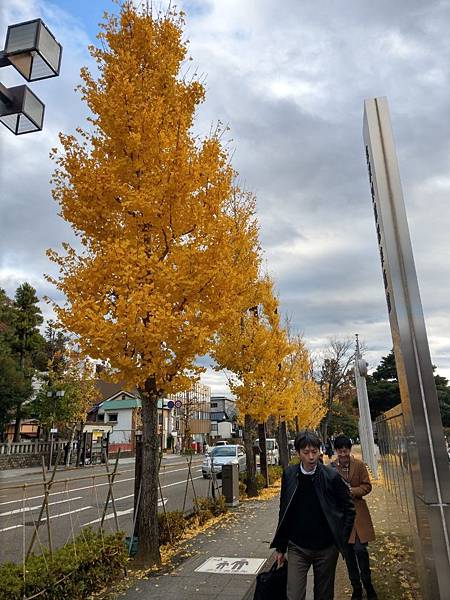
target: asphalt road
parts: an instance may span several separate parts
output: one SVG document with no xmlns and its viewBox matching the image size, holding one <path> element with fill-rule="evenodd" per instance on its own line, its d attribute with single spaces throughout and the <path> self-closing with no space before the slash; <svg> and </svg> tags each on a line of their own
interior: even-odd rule
<svg viewBox="0 0 450 600">
<path fill-rule="evenodd" d="M 105 466 L 98 466 L 57 472 L 49 497 L 49 518 L 52 546 L 56 548 L 66 543 L 84 527 L 89 526 L 97 529 L 101 519 L 109 487 Z M 15 471 L 10 474 L 3 472 L 0 481 L 0 564 L 8 561 L 21 562 L 28 546 L 44 499 L 44 489 L 42 483 L 42 474 L 37 471 L 22 473 Z M 188 470 L 186 458 L 173 456 L 163 462 L 160 474 L 161 494 L 158 509 L 162 512 L 164 503 L 166 510 L 181 510 L 183 506 Z M 129 535 L 133 527 L 134 476 L 134 465 L 131 460 L 121 461 L 113 488 L 119 528 Z M 211 485 L 210 480 L 204 480 L 201 473 L 201 456 L 194 458 L 192 464 L 192 478 L 197 496 L 207 496 Z M 35 553 L 40 553 L 42 548 L 48 546 L 48 537 L 46 515 L 44 514 L 34 548 Z M 106 531 L 116 531 L 116 526 L 111 503 L 108 504 L 104 526 Z M 190 482 L 186 497 L 185 511 L 192 508 L 194 495 Z"/>
</svg>

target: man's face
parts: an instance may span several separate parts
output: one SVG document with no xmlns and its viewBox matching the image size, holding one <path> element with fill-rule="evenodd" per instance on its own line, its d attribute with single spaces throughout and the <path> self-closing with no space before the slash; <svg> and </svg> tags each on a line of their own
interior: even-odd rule
<svg viewBox="0 0 450 600">
<path fill-rule="evenodd" d="M 312 446 L 306 446 L 304 449 L 300 449 L 298 452 L 299 457 L 303 465 L 304 469 L 308 471 L 313 470 L 319 459 L 320 454 L 320 450 Z"/>
<path fill-rule="evenodd" d="M 347 466 L 349 464 L 350 460 L 351 449 L 345 447 L 340 449 L 336 449 L 337 456 L 339 461 L 343 466 Z"/>
</svg>

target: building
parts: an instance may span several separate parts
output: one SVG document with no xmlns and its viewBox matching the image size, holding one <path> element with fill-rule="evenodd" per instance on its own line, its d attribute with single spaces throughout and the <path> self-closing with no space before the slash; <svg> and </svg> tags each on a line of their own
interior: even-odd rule
<svg viewBox="0 0 450 600">
<path fill-rule="evenodd" d="M 175 447 L 187 449 L 192 442 L 202 445 L 208 442 L 208 438 L 210 431 L 210 387 L 196 381 L 190 390 L 185 391 L 169 396 L 168 402 L 172 401 L 175 405 L 173 411 L 171 423 Z"/>
<path fill-rule="evenodd" d="M 239 437 L 239 431 L 237 423 L 237 410 L 235 400 L 224 396 L 212 396 L 210 402 L 210 417 L 211 421 L 210 436 L 213 439 L 228 439 L 234 437 Z"/>
<path fill-rule="evenodd" d="M 100 393 L 101 400 L 88 412 L 87 427 L 94 423 L 98 426 L 103 423 L 106 429 L 107 425 L 112 427 L 109 439 L 110 447 L 110 452 L 116 452 L 120 447 L 120 451 L 134 452 L 135 446 L 135 436 L 140 433 L 142 428 L 141 413 L 142 402 L 137 389 L 128 390 L 121 384 L 110 383 L 102 380 L 97 380 L 96 385 Z M 169 415 L 171 411 L 167 406 L 167 402 L 160 400 L 158 404 L 158 434 L 160 438 L 160 448 L 164 450 L 168 449 L 169 425 Z"/>
</svg>

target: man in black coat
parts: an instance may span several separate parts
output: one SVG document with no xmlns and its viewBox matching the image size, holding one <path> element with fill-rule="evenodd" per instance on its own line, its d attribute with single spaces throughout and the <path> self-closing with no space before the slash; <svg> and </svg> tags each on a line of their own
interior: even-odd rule
<svg viewBox="0 0 450 600">
<path fill-rule="evenodd" d="M 275 547 L 278 564 L 282 565 L 288 550 L 288 573 L 287 596 L 288 600 L 305 600 L 307 573 L 312 564 L 314 575 L 314 600 L 333 600 L 335 572 L 339 551 L 343 553 L 352 530 L 356 511 L 348 487 L 336 470 L 320 463 L 320 439 L 315 433 L 307 430 L 298 434 L 294 445 L 300 459 L 300 465 L 291 465 L 284 471 L 281 488 L 279 521 L 271 547 Z"/>
</svg>

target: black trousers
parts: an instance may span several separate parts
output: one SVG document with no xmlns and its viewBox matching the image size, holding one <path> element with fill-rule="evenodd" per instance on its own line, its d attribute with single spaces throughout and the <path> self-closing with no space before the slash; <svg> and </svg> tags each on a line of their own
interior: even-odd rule
<svg viewBox="0 0 450 600">
<path fill-rule="evenodd" d="M 367 543 L 361 543 L 357 535 L 354 544 L 347 544 L 345 555 L 345 559 L 350 580 L 351 583 L 354 588 L 361 588 L 361 581 L 365 586 L 371 583 L 371 575 Z"/>
<path fill-rule="evenodd" d="M 289 542 L 288 549 L 288 571 L 287 594 L 288 600 L 305 600 L 307 583 L 307 574 L 311 566 L 313 567 L 314 581 L 314 600 L 333 600 L 334 596 L 334 586 L 336 565 L 338 557 L 338 551 L 337 547 L 333 545 L 321 550 L 313 550 L 301 548 Z"/>
</svg>

